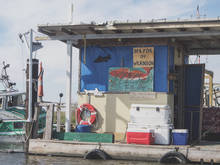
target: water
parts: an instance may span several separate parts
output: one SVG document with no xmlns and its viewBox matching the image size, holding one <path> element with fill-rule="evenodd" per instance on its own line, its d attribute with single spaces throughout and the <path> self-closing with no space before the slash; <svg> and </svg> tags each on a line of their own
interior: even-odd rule
<svg viewBox="0 0 220 165">
<path fill-rule="evenodd" d="M 23 153 L 0 153 L 0 164 L 7 165 L 161 165 L 160 163 L 156 162 L 133 161 L 117 160 L 105 160 L 107 161 L 101 160 L 86 160 L 81 158 L 69 157 L 49 156 L 42 156 L 30 155 Z M 192 164 L 187 164 L 190 165 Z"/>
<path fill-rule="evenodd" d="M 0 153 L 0 161 L 1 163 L 0 164 L 9 165 L 160 165 L 159 163 L 155 162 L 132 161 L 116 160 L 105 160 L 107 161 L 101 160 L 87 160 L 80 158 L 67 157 L 43 156 L 27 155 L 23 153 Z"/>
<path fill-rule="evenodd" d="M 23 152 L 23 147 L 22 145 L 14 144 L 0 144 L 0 155 L 0 164 L 5 165 L 161 165 L 160 163 L 156 162 L 133 161 L 117 160 L 105 160 L 107 161 L 101 160 L 86 160 L 81 158 L 71 157 L 50 156 L 29 155 L 24 153 Z"/>
</svg>

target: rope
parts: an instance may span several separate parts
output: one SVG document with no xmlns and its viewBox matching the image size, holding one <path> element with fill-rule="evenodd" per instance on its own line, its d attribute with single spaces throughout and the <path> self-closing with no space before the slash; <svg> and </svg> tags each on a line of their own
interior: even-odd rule
<svg viewBox="0 0 220 165">
<path fill-rule="evenodd" d="M 32 121 L 31 126 L 30 132 L 28 136 L 27 137 L 25 133 L 25 139 L 26 137 L 25 143 L 28 141 L 31 135 L 33 130 L 33 126 L 34 122 L 33 123 Z"/>
</svg>

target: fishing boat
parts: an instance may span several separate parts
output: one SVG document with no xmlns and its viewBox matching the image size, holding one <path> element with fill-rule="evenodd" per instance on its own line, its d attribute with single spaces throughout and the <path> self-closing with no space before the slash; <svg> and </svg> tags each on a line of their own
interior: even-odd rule
<svg viewBox="0 0 220 165">
<path fill-rule="evenodd" d="M 0 83 L 1 83 L 4 89 L 0 90 L 0 144 L 1 142 L 8 143 L 21 142 L 25 142 L 25 141 L 29 135 L 25 135 L 25 126 L 27 122 L 26 117 L 26 105 L 25 107 L 26 99 L 26 93 L 22 92 L 20 92 L 13 87 L 17 84 L 11 82 L 8 75 L 6 70 L 9 66 L 9 64 L 5 65 L 4 61 L 0 79 Z M 40 136 L 43 132 L 46 122 L 46 113 L 44 109 L 41 109 L 40 112 L 38 124 L 38 133 Z"/>
</svg>

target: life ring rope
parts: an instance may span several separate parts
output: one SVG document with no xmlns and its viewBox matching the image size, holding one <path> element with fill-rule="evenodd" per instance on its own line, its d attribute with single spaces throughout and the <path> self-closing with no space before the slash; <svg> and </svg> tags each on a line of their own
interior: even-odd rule
<svg viewBox="0 0 220 165">
<path fill-rule="evenodd" d="M 96 112 L 91 112 L 91 115 L 96 115 Z"/>
<path fill-rule="evenodd" d="M 94 107 L 90 104 L 85 104 L 81 105 L 79 108 L 78 107 L 76 112 L 77 114 L 76 113 L 77 119 L 77 123 L 81 125 L 91 125 L 95 122 L 96 118 L 96 115 L 97 113 Z M 81 118 L 81 114 L 84 110 L 88 110 L 90 113 L 90 119 L 89 121 L 85 121 Z"/>
</svg>

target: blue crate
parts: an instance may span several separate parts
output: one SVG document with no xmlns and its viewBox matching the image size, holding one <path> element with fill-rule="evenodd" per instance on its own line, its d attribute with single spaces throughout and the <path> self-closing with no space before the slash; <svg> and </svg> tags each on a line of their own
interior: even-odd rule
<svg viewBox="0 0 220 165">
<path fill-rule="evenodd" d="M 75 131 L 76 132 L 91 132 L 91 126 L 87 125 L 77 125 Z"/>
</svg>

